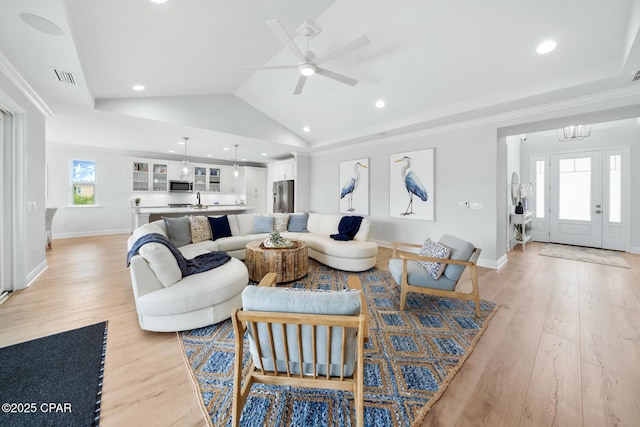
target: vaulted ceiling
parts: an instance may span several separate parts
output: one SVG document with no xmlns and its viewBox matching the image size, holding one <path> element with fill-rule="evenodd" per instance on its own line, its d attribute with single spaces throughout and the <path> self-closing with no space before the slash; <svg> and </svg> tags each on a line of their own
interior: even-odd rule
<svg viewBox="0 0 640 427">
<path fill-rule="evenodd" d="M 169 0 L 161 5 L 147 0 L 0 0 L 0 62 L 31 87 L 48 113 L 46 142 L 161 153 L 179 149 L 176 142 L 184 136 L 190 136 L 189 155 L 199 157 L 230 158 L 225 148 L 240 145 L 240 156 L 250 161 L 262 162 L 301 152 L 358 142 L 536 105 L 640 84 L 632 82 L 632 73 L 640 68 L 640 0 L 593 1 L 575 0 L 540 0 L 536 1 L 488 0 L 483 2 L 406 0 L 402 2 L 355 0 Z M 371 43 L 322 66 L 360 81 L 354 88 L 316 74 L 308 79 L 301 95 L 292 95 L 300 73 L 295 69 L 256 71 L 244 67 L 298 64 L 298 60 L 266 25 L 266 20 L 278 19 L 303 51 L 307 41 L 295 31 L 306 21 L 311 21 L 322 31 L 309 42 L 309 49 L 320 56 L 365 33 Z M 35 14 L 55 24 L 63 33 L 54 36 L 26 24 L 21 13 Z M 545 55 L 536 54 L 536 46 L 545 39 L 555 39 L 558 48 Z M 71 73 L 77 84 L 59 82 L 53 69 Z M 385 108 L 374 107 L 377 99 L 385 99 Z M 131 88 L 140 83 L 147 88 L 139 93 Z"/>
</svg>

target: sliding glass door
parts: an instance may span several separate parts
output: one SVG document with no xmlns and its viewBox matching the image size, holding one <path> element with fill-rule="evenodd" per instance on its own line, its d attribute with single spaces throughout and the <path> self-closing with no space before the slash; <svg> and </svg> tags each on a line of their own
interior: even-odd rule
<svg viewBox="0 0 640 427">
<path fill-rule="evenodd" d="M 0 108 L 0 164 L 2 176 L 0 187 L 0 299 L 5 292 L 12 290 L 10 283 L 11 273 L 11 251 L 10 218 L 10 205 L 8 184 L 12 181 L 10 174 L 11 169 L 8 162 L 10 161 L 8 154 L 8 129 L 7 116 L 4 111 Z"/>
</svg>

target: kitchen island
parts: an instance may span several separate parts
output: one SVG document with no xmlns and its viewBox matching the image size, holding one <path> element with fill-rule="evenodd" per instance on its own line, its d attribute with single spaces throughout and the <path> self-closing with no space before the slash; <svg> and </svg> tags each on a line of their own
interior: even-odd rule
<svg viewBox="0 0 640 427">
<path fill-rule="evenodd" d="M 163 217 L 179 217 L 187 215 L 213 215 L 215 216 L 229 214 L 252 213 L 254 209 L 241 204 L 225 205 L 217 205 L 201 205 L 197 208 L 196 205 L 178 206 L 135 206 L 131 207 L 132 211 L 132 226 L 131 231 L 140 226 L 159 219 Z"/>
</svg>

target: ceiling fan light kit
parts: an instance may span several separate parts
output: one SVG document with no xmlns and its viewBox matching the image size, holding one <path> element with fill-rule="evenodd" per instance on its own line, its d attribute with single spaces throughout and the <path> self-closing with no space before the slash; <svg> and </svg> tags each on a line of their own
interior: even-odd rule
<svg viewBox="0 0 640 427">
<path fill-rule="evenodd" d="M 307 77 L 312 75 L 315 74 L 316 70 L 316 66 L 310 63 L 304 63 L 299 66 L 299 70 L 300 74 Z"/>
<path fill-rule="evenodd" d="M 267 66 L 259 67 L 250 67 L 259 70 L 268 70 L 297 68 L 300 75 L 293 93 L 295 95 L 300 95 L 308 77 L 318 74 L 331 79 L 354 87 L 359 82 L 356 79 L 319 67 L 319 65 L 347 54 L 368 44 L 369 40 L 367 36 L 363 35 L 331 51 L 320 57 L 316 58 L 315 53 L 309 50 L 309 41 L 322 31 L 313 23 L 307 20 L 297 29 L 297 33 L 305 37 L 307 48 L 304 52 L 300 50 L 286 30 L 278 20 L 275 19 L 267 21 L 267 24 L 284 45 L 294 54 L 299 61 L 298 65 Z"/>
</svg>

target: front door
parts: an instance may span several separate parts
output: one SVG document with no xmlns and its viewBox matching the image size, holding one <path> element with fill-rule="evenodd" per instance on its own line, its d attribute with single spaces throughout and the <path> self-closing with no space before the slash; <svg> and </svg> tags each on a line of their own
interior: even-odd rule
<svg viewBox="0 0 640 427">
<path fill-rule="evenodd" d="M 598 151 L 588 152 L 551 155 L 550 162 L 550 206 L 549 229 L 551 242 L 592 247 L 603 247 L 603 241 L 602 233 L 603 227 L 603 181 L 602 152 Z"/>
</svg>

